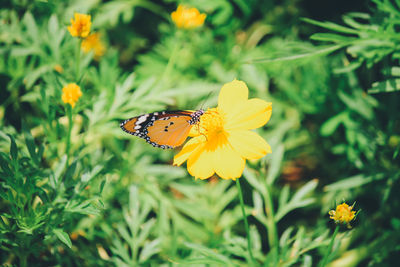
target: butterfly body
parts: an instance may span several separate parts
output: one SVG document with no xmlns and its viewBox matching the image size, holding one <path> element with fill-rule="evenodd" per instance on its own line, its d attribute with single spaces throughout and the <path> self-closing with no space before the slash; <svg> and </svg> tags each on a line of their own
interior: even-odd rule
<svg viewBox="0 0 400 267">
<path fill-rule="evenodd" d="M 182 111 L 166 111 L 150 113 L 131 118 L 126 120 L 119 125 L 126 132 L 144 139 L 150 144 L 163 149 L 173 148 L 181 145 L 186 139 L 192 126 L 199 123 L 200 117 L 204 114 L 204 110 L 190 111 L 180 110 Z"/>
</svg>

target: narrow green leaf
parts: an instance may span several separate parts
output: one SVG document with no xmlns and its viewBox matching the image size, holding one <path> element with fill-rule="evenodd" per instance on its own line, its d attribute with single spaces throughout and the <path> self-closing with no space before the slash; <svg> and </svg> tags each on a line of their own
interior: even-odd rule
<svg viewBox="0 0 400 267">
<path fill-rule="evenodd" d="M 185 241 L 184 245 L 193 250 L 198 252 L 206 257 L 205 259 L 210 260 L 217 261 L 221 263 L 230 264 L 231 262 L 229 258 L 215 250 L 213 250 L 204 246 L 199 245 L 197 244 L 186 242 Z"/>
<path fill-rule="evenodd" d="M 39 30 L 37 26 L 36 22 L 32 13 L 28 12 L 26 12 L 23 18 L 23 22 L 26 27 L 27 27 L 27 34 L 33 39 L 30 41 L 36 41 L 39 37 L 40 39 L 41 34 L 39 34 Z"/>
<path fill-rule="evenodd" d="M 16 144 L 14 139 L 12 135 L 8 134 L 7 134 L 9 137 L 11 142 L 10 147 L 10 152 L 11 158 L 15 161 L 17 160 L 18 152 Z"/>
<path fill-rule="evenodd" d="M 279 145 L 278 147 L 274 149 L 274 157 L 272 157 L 270 163 L 268 172 L 267 177 L 267 183 L 270 185 L 274 183 L 280 172 L 281 165 L 284 157 L 284 154 L 285 150 L 284 145 Z"/>
<path fill-rule="evenodd" d="M 308 23 L 327 29 L 338 32 L 350 34 L 357 34 L 358 36 L 359 32 L 357 30 L 339 25 L 331 22 L 322 22 L 306 18 L 302 18 L 302 20 Z"/>
<path fill-rule="evenodd" d="M 304 185 L 295 193 L 290 201 L 297 202 L 301 200 L 308 194 L 314 190 L 317 186 L 318 185 L 318 181 L 317 179 L 313 179 Z"/>
<path fill-rule="evenodd" d="M 160 239 L 155 239 L 157 240 L 154 240 L 145 244 L 142 249 L 140 253 L 139 260 L 140 263 L 145 263 L 148 259 L 149 261 L 150 257 L 156 254 L 161 251 L 160 245 L 161 243 Z"/>
<path fill-rule="evenodd" d="M 3 152 L 0 152 L 0 166 L 7 176 L 12 176 L 12 172 L 9 166 L 9 162 L 10 160 L 8 156 L 8 155 Z"/>
<path fill-rule="evenodd" d="M 247 63 L 264 63 L 283 62 L 297 60 L 315 57 L 315 56 L 319 56 L 331 53 L 344 47 L 343 43 L 340 45 L 336 45 L 327 47 L 323 47 L 312 51 L 307 53 L 299 54 L 292 55 L 278 58 L 263 58 L 248 60 Z"/>
<path fill-rule="evenodd" d="M 58 184 L 60 180 L 61 176 L 64 171 L 66 167 L 67 157 L 65 154 L 64 156 L 62 156 L 60 160 L 55 169 L 54 174 L 54 180 L 56 184 Z"/>
<path fill-rule="evenodd" d="M 63 180 L 68 184 L 70 184 L 72 181 L 73 176 L 75 172 L 77 165 L 77 161 L 74 161 L 67 169 Z"/>
<path fill-rule="evenodd" d="M 349 116 L 348 115 L 347 111 L 344 111 L 332 117 L 323 123 L 320 129 L 320 132 L 322 136 L 329 136 L 333 134 L 341 123 L 343 123 L 344 119 Z"/>
<path fill-rule="evenodd" d="M 82 173 L 81 180 L 83 183 L 87 183 L 92 179 L 102 170 L 104 166 L 96 165 L 92 170 L 83 174 Z"/>
<path fill-rule="evenodd" d="M 400 150 L 400 146 L 398 146 L 394 152 L 393 155 L 392 159 L 395 159 L 398 155 Z"/>
<path fill-rule="evenodd" d="M 347 178 L 348 179 L 343 179 L 337 182 L 324 187 L 324 191 L 328 192 L 331 191 L 335 191 L 354 188 L 358 187 L 371 182 L 375 180 L 378 180 L 386 176 L 383 174 L 379 174 L 372 176 L 366 176 L 362 174 L 360 174 Z"/>
<path fill-rule="evenodd" d="M 376 82 L 372 84 L 372 88 L 369 89 L 368 92 L 369 93 L 373 94 L 378 93 L 387 92 L 385 93 L 399 91 L 400 89 L 400 79 L 388 79 L 388 80 L 381 82 Z"/>
<path fill-rule="evenodd" d="M 99 193 L 102 194 L 104 187 L 106 183 L 106 179 L 105 179 L 101 182 L 100 187 Z"/>
<path fill-rule="evenodd" d="M 32 159 L 37 166 L 39 163 L 39 158 L 38 160 L 37 155 L 35 149 L 35 145 L 34 140 L 32 136 L 29 131 L 25 131 L 24 136 L 25 134 L 25 140 L 28 150 L 29 153 Z"/>
<path fill-rule="evenodd" d="M 345 44 L 343 43 L 348 43 L 351 41 L 356 40 L 356 38 L 348 36 L 338 35 L 340 34 L 328 33 L 318 33 L 311 35 L 310 39 L 313 40 L 320 41 L 331 42 L 341 44 L 339 43 Z"/>
<path fill-rule="evenodd" d="M 67 233 L 66 233 L 61 229 L 53 229 L 53 233 L 57 236 L 57 238 L 70 248 L 72 248 L 72 243 Z"/>
<path fill-rule="evenodd" d="M 289 185 L 285 185 L 281 191 L 279 199 L 279 207 L 285 206 L 288 201 L 290 192 L 290 188 Z"/>
</svg>

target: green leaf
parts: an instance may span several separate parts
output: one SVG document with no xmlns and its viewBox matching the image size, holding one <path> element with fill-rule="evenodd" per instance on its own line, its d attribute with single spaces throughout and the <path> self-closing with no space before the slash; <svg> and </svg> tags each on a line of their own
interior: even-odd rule
<svg viewBox="0 0 400 267">
<path fill-rule="evenodd" d="M 97 165 L 91 170 L 91 171 L 83 173 L 81 177 L 81 181 L 84 183 L 87 183 L 97 175 L 104 167 L 105 166 Z"/>
<path fill-rule="evenodd" d="M 155 239 L 157 240 L 154 240 L 145 244 L 142 249 L 140 253 L 139 260 L 139 262 L 144 263 L 152 257 L 150 256 L 152 256 L 160 252 L 161 250 L 160 246 L 161 242 L 160 239 Z"/>
<path fill-rule="evenodd" d="M 299 201 L 303 199 L 308 194 L 314 190 L 317 186 L 318 184 L 318 180 L 316 179 L 310 181 L 299 189 L 293 196 L 290 201 L 292 202 L 293 201 L 294 203 Z"/>
<path fill-rule="evenodd" d="M 376 101 L 369 101 L 368 97 L 369 98 L 373 98 L 372 97 L 362 93 L 361 90 L 353 90 L 352 95 L 344 93 L 345 92 L 339 91 L 338 94 L 339 98 L 353 111 L 364 117 L 365 119 L 372 120 L 374 115 L 373 108 L 376 104 L 374 102 Z"/>
<path fill-rule="evenodd" d="M 104 187 L 106 183 L 106 179 L 105 179 L 101 182 L 100 187 L 99 193 L 102 194 Z"/>
<path fill-rule="evenodd" d="M 12 176 L 12 172 L 9 166 L 9 162 L 10 160 L 7 154 L 3 152 L 0 152 L 0 166 L 7 176 Z"/>
<path fill-rule="evenodd" d="M 73 180 L 73 178 L 77 165 L 77 161 L 74 161 L 67 169 L 65 174 L 64 179 L 63 179 L 66 184 L 72 184 Z"/>
<path fill-rule="evenodd" d="M 40 157 L 39 159 L 35 149 L 35 145 L 34 140 L 32 136 L 29 131 L 25 131 L 25 140 L 28 150 L 29 153 L 33 161 L 36 165 L 39 165 L 40 161 Z"/>
<path fill-rule="evenodd" d="M 322 125 L 320 129 L 320 132 L 322 136 L 329 136 L 333 134 L 341 123 L 348 117 L 348 112 L 346 111 L 344 111 L 334 116 L 329 119 L 324 123 Z"/>
<path fill-rule="evenodd" d="M 278 222 L 287 214 L 293 210 L 296 209 L 307 206 L 315 202 L 315 199 L 311 197 L 310 198 L 306 198 L 308 194 L 309 194 L 316 188 L 318 184 L 318 181 L 319 180 L 315 179 L 310 181 L 306 184 L 301 187 L 293 196 L 288 203 L 279 206 L 275 217 L 275 221 Z"/>
<path fill-rule="evenodd" d="M 67 161 L 67 157 L 65 154 L 64 157 L 63 155 L 55 168 L 54 172 L 55 173 L 50 176 L 50 183 L 53 188 L 56 188 L 59 183 L 61 180 L 61 176 L 64 171 L 66 167 Z"/>
<path fill-rule="evenodd" d="M 70 248 L 72 248 L 72 243 L 67 233 L 66 233 L 61 229 L 53 229 L 53 233 L 57 236 L 57 238 Z"/>
<path fill-rule="evenodd" d="M 398 155 L 400 150 L 400 146 L 397 146 L 393 154 L 392 159 L 395 159 Z"/>
<path fill-rule="evenodd" d="M 210 261 L 214 263 L 222 263 L 226 264 L 231 265 L 231 262 L 229 258 L 219 253 L 215 250 L 211 249 L 207 247 L 192 243 L 186 242 L 185 241 L 184 245 L 189 248 L 205 256 L 205 258 L 201 259 L 202 258 L 194 259 L 189 259 L 190 261 L 197 260 L 205 260 Z"/>
<path fill-rule="evenodd" d="M 356 40 L 356 38 L 337 34 L 329 33 L 317 33 L 312 35 L 311 35 L 310 39 L 312 40 L 329 42 L 338 43 L 338 44 L 343 43 L 341 44 L 350 43 L 351 40 L 352 41 Z"/>
<path fill-rule="evenodd" d="M 279 206 L 277 207 L 281 207 L 285 205 L 286 205 L 289 199 L 290 190 L 290 186 L 287 184 L 286 184 L 281 191 L 279 198 Z"/>
<path fill-rule="evenodd" d="M 24 82 L 27 89 L 29 89 L 34 85 L 36 81 L 46 73 L 52 71 L 53 71 L 53 64 L 46 64 L 48 65 L 43 65 L 39 67 L 36 68 L 28 73 L 27 74 L 25 77 Z"/>
<path fill-rule="evenodd" d="M 281 165 L 283 161 L 284 155 L 285 150 L 284 145 L 280 144 L 278 147 L 273 150 L 274 155 L 271 159 L 268 171 L 267 178 L 267 183 L 271 185 L 271 183 L 272 185 L 278 176 L 279 176 L 280 172 Z"/>
<path fill-rule="evenodd" d="M 32 14 L 29 12 L 25 13 L 25 14 L 23 18 L 23 22 L 24 24 L 27 28 L 27 34 L 31 37 L 31 41 L 36 41 L 41 35 L 38 28 L 34 18 Z"/>
<path fill-rule="evenodd" d="M 82 202 L 72 201 L 67 204 L 65 208 L 65 212 L 77 213 L 90 215 L 98 215 L 100 214 L 100 210 L 94 206 L 91 202 L 95 200 L 95 198 L 91 199 L 88 199 Z"/>
<path fill-rule="evenodd" d="M 383 174 L 379 174 L 372 176 L 365 176 L 364 174 L 360 174 L 344 179 L 343 179 L 337 182 L 324 187 L 324 191 L 328 192 L 333 191 L 344 190 L 359 187 L 365 184 L 372 182 L 372 181 L 381 179 L 386 176 Z"/>
<path fill-rule="evenodd" d="M 369 30 L 374 26 L 368 23 L 361 23 L 355 20 L 357 18 L 362 20 L 366 22 L 370 20 L 371 18 L 372 17 L 368 14 L 364 13 L 359 13 L 353 12 L 355 13 L 349 13 L 343 16 L 343 21 L 348 25 L 356 29 L 363 30 Z"/>
<path fill-rule="evenodd" d="M 376 82 L 372 84 L 372 89 L 371 87 L 367 92 L 372 94 L 384 92 L 388 93 L 389 92 L 395 92 L 400 90 L 400 79 L 388 79 L 388 80 L 381 82 Z"/>
<path fill-rule="evenodd" d="M 342 33 L 353 34 L 354 34 L 358 35 L 359 33 L 357 30 L 339 25 L 331 22 L 321 22 L 314 20 L 306 18 L 302 18 L 302 20 L 306 22 L 314 25 L 319 26 L 323 28 Z"/>
<path fill-rule="evenodd" d="M 341 45 L 337 45 L 325 47 L 320 47 L 316 49 L 315 49 L 311 52 L 309 52 L 301 54 L 297 53 L 298 54 L 277 58 L 263 58 L 248 60 L 247 64 L 248 63 L 264 63 L 283 62 L 311 58 L 315 57 L 316 56 L 320 56 L 328 54 L 340 49 L 345 46 L 343 44 Z"/>
<path fill-rule="evenodd" d="M 9 137 L 11 142 L 10 147 L 10 152 L 11 158 L 15 161 L 17 161 L 18 152 L 16 144 L 14 139 L 12 135 L 8 134 L 7 134 Z"/>
</svg>

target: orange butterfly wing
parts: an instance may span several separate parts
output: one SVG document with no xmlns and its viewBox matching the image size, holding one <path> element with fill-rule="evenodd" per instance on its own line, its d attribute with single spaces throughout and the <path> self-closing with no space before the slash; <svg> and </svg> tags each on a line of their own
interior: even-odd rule
<svg viewBox="0 0 400 267">
<path fill-rule="evenodd" d="M 150 141 L 159 144 L 157 145 L 162 145 L 174 147 L 180 146 L 186 139 L 188 135 L 190 130 L 193 125 L 189 124 L 191 117 L 185 116 L 180 116 L 178 117 L 170 117 L 165 120 L 159 120 L 155 121 L 153 125 L 147 128 L 148 133 L 148 137 L 150 137 Z"/>
<path fill-rule="evenodd" d="M 121 123 L 121 128 L 126 132 L 144 139 L 149 143 L 156 147 L 165 148 L 173 148 L 181 145 L 186 139 L 190 131 L 191 127 L 199 122 L 200 116 L 204 114 L 204 110 L 200 110 L 196 111 L 167 111 L 150 113 L 129 119 Z"/>
</svg>

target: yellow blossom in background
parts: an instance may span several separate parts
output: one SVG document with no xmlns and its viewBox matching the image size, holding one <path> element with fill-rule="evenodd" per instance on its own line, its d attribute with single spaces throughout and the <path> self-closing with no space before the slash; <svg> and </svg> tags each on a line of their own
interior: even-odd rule
<svg viewBox="0 0 400 267">
<path fill-rule="evenodd" d="M 329 211 L 330 219 L 332 219 L 336 222 L 334 223 L 348 224 L 346 225 L 350 226 L 349 223 L 351 221 L 355 218 L 355 211 L 352 211 L 353 207 L 348 205 L 349 204 L 343 203 L 336 207 L 336 210 L 333 210 Z"/>
<path fill-rule="evenodd" d="M 261 136 L 250 130 L 258 128 L 264 125 L 269 121 L 272 111 L 272 104 L 258 98 L 248 99 L 248 89 L 245 83 L 241 81 L 235 80 L 224 85 L 220 92 L 218 100 L 218 107 L 209 109 L 201 116 L 199 124 L 193 127 L 190 134 L 193 138 L 186 143 L 180 152 L 174 158 L 174 165 L 180 165 L 187 160 L 187 168 L 190 174 L 196 178 L 205 179 L 210 177 L 215 173 L 223 179 L 235 179 L 241 176 L 245 166 L 246 159 L 259 159 L 272 151 L 269 145 Z"/>
<path fill-rule="evenodd" d="M 200 13 L 198 9 L 194 8 L 190 8 L 180 5 L 179 4 L 177 10 L 171 13 L 171 17 L 173 21 L 178 28 L 190 29 L 199 27 L 203 25 L 206 17 L 206 14 L 204 14 Z"/>
<path fill-rule="evenodd" d="M 92 50 L 94 51 L 94 55 L 95 59 L 99 59 L 100 57 L 104 55 L 105 51 L 105 47 L 101 41 L 100 38 L 100 33 L 94 33 L 92 34 L 91 34 L 82 41 L 81 46 L 82 50 L 86 53 L 90 52 Z"/>
<path fill-rule="evenodd" d="M 73 108 L 78 100 L 82 95 L 82 93 L 79 86 L 78 85 L 74 83 L 71 83 L 67 85 L 62 89 L 63 94 L 62 95 L 62 101 L 71 105 L 72 109 Z"/>
<path fill-rule="evenodd" d="M 76 37 L 86 38 L 89 35 L 91 26 L 91 15 L 82 14 L 78 13 L 75 13 L 74 16 L 75 20 L 71 18 L 71 26 L 68 26 L 67 28 L 71 35 L 71 36 Z"/>
<path fill-rule="evenodd" d="M 56 64 L 55 66 L 54 64 L 54 70 L 58 72 L 59 73 L 63 73 L 64 69 L 63 68 L 60 64 Z"/>
</svg>

